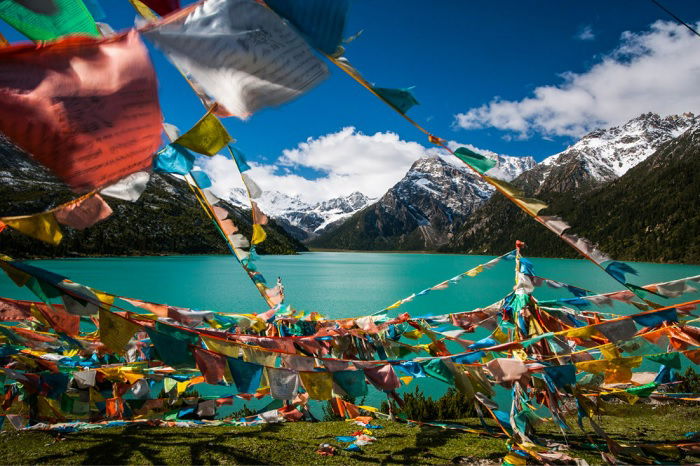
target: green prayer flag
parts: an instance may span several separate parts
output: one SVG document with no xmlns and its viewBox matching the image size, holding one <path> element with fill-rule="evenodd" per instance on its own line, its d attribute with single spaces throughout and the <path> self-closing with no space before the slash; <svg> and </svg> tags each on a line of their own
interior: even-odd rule
<svg viewBox="0 0 700 466">
<path fill-rule="evenodd" d="M 632 387 L 625 390 L 626 392 L 636 396 L 643 397 L 647 397 L 657 388 L 657 384 L 654 382 L 648 384 Z"/>
<path fill-rule="evenodd" d="M 469 148 L 461 147 L 455 151 L 455 155 L 461 160 L 469 165 L 478 172 L 482 174 L 492 168 L 496 165 L 496 161 L 490 158 L 472 151 Z"/>
<path fill-rule="evenodd" d="M 18 31 L 34 41 L 41 40 L 53 40 L 69 34 L 75 34 L 99 37 L 100 33 L 88 9 L 81 0 L 47 0 L 36 2 L 24 2 L 27 6 L 13 0 L 0 0 L 0 17 Z"/>
<path fill-rule="evenodd" d="M 656 362 L 669 367 L 677 370 L 681 370 L 681 364 L 680 353 L 676 352 L 667 353 L 647 356 L 647 359 L 651 361 Z"/>
<path fill-rule="evenodd" d="M 435 378 L 444 382 L 451 385 L 455 385 L 455 380 L 454 375 L 447 366 L 441 359 L 431 359 L 433 360 L 423 361 L 419 363 L 423 368 L 426 374 L 431 377 Z"/>
</svg>

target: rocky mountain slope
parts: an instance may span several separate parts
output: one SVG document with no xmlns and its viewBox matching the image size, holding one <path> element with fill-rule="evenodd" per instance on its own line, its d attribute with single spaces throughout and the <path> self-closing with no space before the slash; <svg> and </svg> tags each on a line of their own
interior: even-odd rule
<svg viewBox="0 0 700 466">
<path fill-rule="evenodd" d="M 56 248 L 7 228 L 0 235 L 0 252 L 17 258 L 104 255 L 139 255 L 228 253 L 227 247 L 184 182 L 172 177 L 153 174 L 146 190 L 138 201 L 134 203 L 106 198 L 114 212 L 109 218 L 81 232 L 63 226 L 64 239 Z M 74 194 L 44 169 L 27 158 L 24 154 L 5 139 L 0 138 L 0 216 L 38 213 L 75 198 Z M 260 254 L 292 254 L 307 248 L 292 238 L 272 220 L 266 228 L 268 239 L 257 247 Z M 228 210 L 233 221 L 245 235 L 250 236 L 252 229 L 249 211 L 222 201 L 219 205 Z"/>
<path fill-rule="evenodd" d="M 297 196 L 291 196 L 275 191 L 263 193 L 257 201 L 261 209 L 269 216 L 273 218 L 293 237 L 301 241 L 309 241 L 324 233 L 332 230 L 353 214 L 376 200 L 368 197 L 358 191 L 347 196 L 335 198 L 314 204 L 310 204 L 303 201 Z M 238 189 L 231 193 L 229 200 L 233 205 L 247 206 L 249 202 L 243 190 Z"/>
<path fill-rule="evenodd" d="M 320 248 L 379 250 L 433 250 L 447 243 L 460 225 L 471 215 L 474 210 L 492 195 L 493 190 L 464 167 L 449 164 L 439 157 L 425 157 L 416 161 L 404 177 L 375 203 L 355 214 L 341 225 L 311 241 L 309 245 Z M 521 172 L 535 164 L 531 158 L 516 159 L 500 157 L 498 168 L 505 174 Z"/>
<path fill-rule="evenodd" d="M 620 159 L 619 163 L 608 166 L 609 170 L 593 171 L 594 162 L 604 158 L 581 157 L 582 151 L 577 152 L 583 173 L 601 177 L 596 183 L 575 183 L 580 179 L 551 162 L 543 166 L 551 168 L 546 172 L 542 170 L 542 164 L 513 181 L 528 192 L 549 203 L 550 207 L 540 214 L 561 216 L 572 225 L 573 231 L 599 244 L 600 248 L 614 258 L 624 260 L 700 263 L 700 246 L 697 241 L 700 223 L 700 123 L 688 115 L 663 119 L 647 114 L 621 127 L 645 127 L 648 131 L 636 132 L 636 150 L 627 154 L 612 152 L 613 145 L 597 152 L 610 154 Z M 526 241 L 528 256 L 575 257 L 575 253 L 551 233 L 525 215 L 502 196 L 494 196 L 469 218 L 444 251 L 494 254 L 509 250 L 517 239 Z M 580 147 L 603 146 L 593 142 L 597 134 L 612 135 L 608 140 L 633 142 L 633 134 L 614 134 L 620 129 L 614 128 L 606 132 L 592 133 L 584 138 Z M 533 183 L 533 172 L 548 174 L 540 185 Z M 610 162 L 614 157 L 604 157 Z M 628 167 L 638 161 L 633 168 Z"/>
</svg>

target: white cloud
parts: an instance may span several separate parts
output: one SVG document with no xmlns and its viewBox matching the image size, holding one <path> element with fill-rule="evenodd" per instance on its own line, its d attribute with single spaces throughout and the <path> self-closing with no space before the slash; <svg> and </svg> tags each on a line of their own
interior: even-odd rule
<svg viewBox="0 0 700 466">
<path fill-rule="evenodd" d="M 302 200 L 313 203 L 359 191 L 371 197 L 379 197 L 402 178 L 415 160 L 426 154 L 426 148 L 418 143 L 401 140 L 396 133 L 382 132 L 367 136 L 350 126 L 339 131 L 316 138 L 311 138 L 292 149 L 285 149 L 275 164 L 249 163 L 252 168 L 248 173 L 264 191 L 278 191 L 288 195 L 299 195 Z M 213 192 L 222 196 L 233 188 L 242 187 L 239 175 L 232 162 L 222 156 L 215 156 L 204 161 L 204 168 L 213 180 Z M 314 179 L 303 176 L 304 169 L 311 169 L 322 175 Z"/>
<path fill-rule="evenodd" d="M 591 26 L 590 25 L 586 25 L 579 30 L 576 35 L 575 38 L 582 41 L 590 41 L 594 40 L 596 36 L 595 35 Z"/>
<path fill-rule="evenodd" d="M 533 96 L 517 101 L 494 99 L 487 104 L 455 115 L 455 126 L 467 129 L 490 127 L 513 132 L 520 138 L 528 138 L 535 132 L 545 136 L 567 136 L 578 137 L 595 128 L 620 124 L 643 113 L 651 111 L 664 115 L 700 110 L 700 93 L 697 86 L 700 81 L 700 41 L 682 26 L 667 21 L 656 21 L 648 31 L 638 33 L 626 32 L 622 34 L 619 46 L 588 71 L 580 74 L 567 72 L 562 75 L 564 82 L 559 85 L 549 85 L 536 88 Z"/>
</svg>

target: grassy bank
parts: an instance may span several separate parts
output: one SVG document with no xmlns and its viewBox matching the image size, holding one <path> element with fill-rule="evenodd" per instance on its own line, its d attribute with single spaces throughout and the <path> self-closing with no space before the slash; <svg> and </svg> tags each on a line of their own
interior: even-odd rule
<svg viewBox="0 0 700 466">
<path fill-rule="evenodd" d="M 416 427 L 385 421 L 376 421 L 385 427 L 376 431 L 377 441 L 356 453 L 341 451 L 337 456 L 323 457 L 314 453 L 320 443 L 328 443 L 340 448 L 346 445 L 335 441 L 335 436 L 349 435 L 358 427 L 349 422 L 293 423 L 245 427 L 159 428 L 115 428 L 60 435 L 46 432 L 17 432 L 5 430 L 0 437 L 0 464 L 208 464 L 216 463 L 237 464 L 306 464 L 310 463 L 351 464 L 374 462 L 397 464 L 420 463 L 449 463 L 459 457 L 497 464 L 506 452 L 504 439 L 495 438 L 430 427 Z M 671 405 L 657 406 L 616 406 L 600 420 L 606 431 L 620 443 L 642 443 L 668 442 L 682 439 L 684 433 L 698 429 L 700 407 Z M 570 421 L 575 430 L 565 437 L 552 425 L 543 425 L 539 429 L 550 440 L 561 443 L 590 442 L 576 426 L 572 417 Z M 600 456 L 592 447 L 572 447 L 568 454 L 586 459 L 590 464 L 602 464 Z M 465 419 L 462 423 L 480 429 L 477 419 Z M 700 457 L 687 457 L 682 461 L 691 463 L 700 461 Z M 591 436 L 596 443 L 604 443 L 599 437 Z"/>
</svg>

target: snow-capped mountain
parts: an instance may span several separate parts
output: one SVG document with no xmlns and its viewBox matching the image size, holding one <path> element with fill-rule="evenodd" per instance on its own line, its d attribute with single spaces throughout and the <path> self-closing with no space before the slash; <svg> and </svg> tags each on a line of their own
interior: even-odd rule
<svg viewBox="0 0 700 466">
<path fill-rule="evenodd" d="M 449 163 L 438 157 L 425 157 L 417 160 L 402 179 L 375 203 L 354 215 L 340 226 L 311 242 L 313 246 L 352 249 L 435 249 L 444 244 L 451 238 L 454 228 L 458 227 L 472 212 L 492 195 L 493 189 L 466 168 Z M 534 160 L 527 158 L 520 159 L 513 157 L 499 156 L 499 165 L 492 170 L 500 170 L 498 176 L 511 178 L 534 165 Z"/>
<path fill-rule="evenodd" d="M 291 234 L 296 239 L 305 241 L 314 238 L 320 234 L 331 229 L 356 212 L 362 209 L 376 200 L 368 197 L 359 192 L 354 192 L 347 196 L 335 198 L 314 204 L 306 203 L 298 196 L 291 196 L 275 191 L 263 193 L 256 201 L 262 210 L 269 216 L 273 218 Z M 247 208 L 249 202 L 246 195 L 241 188 L 231 193 L 230 202 Z"/>
<path fill-rule="evenodd" d="M 698 119 L 691 113 L 670 116 L 663 118 L 654 113 L 647 113 L 629 121 L 623 125 L 591 132 L 562 152 L 548 157 L 522 177 L 525 185 L 536 194 L 540 192 L 561 192 L 598 185 L 618 178 L 654 153 L 660 146 L 684 133 Z"/>
</svg>

